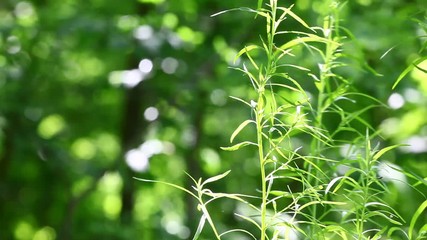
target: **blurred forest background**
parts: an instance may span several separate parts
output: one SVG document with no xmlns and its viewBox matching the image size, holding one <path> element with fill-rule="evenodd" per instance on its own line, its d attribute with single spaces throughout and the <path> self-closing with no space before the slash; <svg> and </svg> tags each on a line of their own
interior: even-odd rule
<svg viewBox="0 0 427 240">
<path fill-rule="evenodd" d="M 256 8 L 257 1 L 241 0 L 85 0 L 34 0 L 30 1 L 2 0 L 0 4 L 0 239 L 189 239 L 197 225 L 200 215 L 193 201 L 180 191 L 163 185 L 138 182 L 133 177 L 162 180 L 188 187 L 190 183 L 185 171 L 196 178 L 212 176 L 231 169 L 231 174 L 211 187 L 217 191 L 253 193 L 258 185 L 259 174 L 255 151 L 246 148 L 236 152 L 223 152 L 219 147 L 229 145 L 229 136 L 238 125 L 250 115 L 250 111 L 227 96 L 246 97 L 251 86 L 240 72 L 229 69 L 237 52 L 248 43 L 257 42 L 266 29 L 263 20 L 247 13 L 237 11 L 211 18 L 212 14 L 227 9 L 239 7 Z M 371 110 L 364 115 L 364 120 L 382 132 L 383 141 L 388 144 L 407 143 L 411 146 L 400 148 L 387 155 L 389 163 L 426 178 L 427 172 L 427 74 L 416 68 L 412 69 L 393 91 L 392 86 L 400 74 L 416 59 L 427 54 L 420 51 L 426 43 L 426 33 L 419 21 L 426 23 L 427 0 L 351 0 L 343 7 L 341 25 L 350 30 L 356 39 L 349 40 L 356 66 L 346 70 L 359 91 L 378 98 L 390 107 Z M 424 199 L 422 194 L 411 193 L 406 186 L 396 184 L 387 202 L 408 219 Z M 293 10 L 310 25 L 322 24 L 322 12 L 328 11 L 327 1 L 315 0 L 278 1 L 285 6 L 295 5 Z M 218 201 L 212 208 L 212 215 L 222 227 L 232 227 L 242 224 L 232 215 L 239 206 L 229 201 Z M 310 56 L 296 56 L 295 61 L 304 66 L 312 64 Z M 248 129 L 239 139 L 255 135 Z M 291 21 L 288 29 L 298 29 L 298 24 Z M 418 65 L 426 70 L 427 60 Z M 402 177 L 402 181 L 413 181 Z M 427 221 L 424 214 L 421 221 Z"/>
</svg>

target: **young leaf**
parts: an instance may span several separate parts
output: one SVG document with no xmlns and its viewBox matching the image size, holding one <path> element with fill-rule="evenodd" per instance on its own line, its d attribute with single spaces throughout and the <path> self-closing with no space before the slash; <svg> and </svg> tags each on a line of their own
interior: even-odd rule
<svg viewBox="0 0 427 240">
<path fill-rule="evenodd" d="M 283 15 L 280 18 L 282 19 L 287 14 L 289 15 L 305 27 L 310 29 L 310 28 L 307 23 L 292 11 L 291 12 L 291 8 L 294 6 L 292 5 L 291 7 L 287 8 L 282 7 L 278 7 L 278 9 L 280 9 L 284 11 Z"/>
<path fill-rule="evenodd" d="M 247 102 L 240 98 L 232 96 L 229 97 L 235 100 L 239 101 L 245 104 L 250 107 L 252 107 L 250 103 Z"/>
<path fill-rule="evenodd" d="M 217 181 L 223 178 L 229 174 L 231 170 L 229 170 L 224 173 L 214 176 L 209 178 L 203 182 L 202 186 L 208 183 L 212 182 Z"/>
<path fill-rule="evenodd" d="M 280 47 L 280 49 L 285 50 L 292 47 L 302 43 L 313 42 L 319 42 L 328 43 L 328 42 L 337 44 L 336 42 L 320 37 L 313 34 L 308 34 L 310 35 L 306 37 L 302 37 L 294 39 L 284 44 Z"/>
<path fill-rule="evenodd" d="M 422 62 L 427 59 L 427 56 L 425 56 L 423 57 L 417 58 L 414 62 L 403 71 L 399 76 L 395 82 L 392 87 L 393 90 L 403 78 L 415 67 Z"/>
<path fill-rule="evenodd" d="M 257 9 L 261 9 L 263 1 L 264 0 L 258 0 Z"/>
<path fill-rule="evenodd" d="M 327 195 L 332 186 L 336 183 L 335 182 L 339 181 L 341 179 L 347 177 L 345 176 L 340 176 L 335 178 L 327 185 L 327 186 L 325 190 L 325 195 Z"/>
<path fill-rule="evenodd" d="M 411 220 L 408 232 L 409 232 L 409 239 L 413 239 L 413 237 L 412 237 L 415 225 L 415 224 L 417 221 L 422 212 L 427 208 L 427 200 L 425 201 L 424 201 L 416 211 L 413 216 Z"/>
<path fill-rule="evenodd" d="M 382 149 L 376 153 L 373 157 L 373 161 L 375 161 L 381 157 L 382 155 L 391 150 L 395 148 L 403 146 L 408 146 L 405 144 L 399 144 L 391 146 L 390 146 Z"/>
<path fill-rule="evenodd" d="M 198 198 L 195 194 L 188 190 L 178 185 L 166 182 L 154 180 L 143 179 L 134 177 L 134 179 L 145 182 L 158 183 L 164 184 L 175 188 L 183 191 L 189 194 L 195 198 L 197 199 Z"/>
<path fill-rule="evenodd" d="M 239 143 L 229 147 L 221 147 L 222 150 L 229 151 L 234 151 L 240 149 L 242 147 L 249 145 L 253 145 L 257 146 L 257 144 L 252 142 L 246 141 Z"/>
<path fill-rule="evenodd" d="M 236 62 L 239 57 L 243 54 L 245 54 L 245 53 L 249 55 L 248 53 L 254 49 L 256 49 L 260 47 L 256 45 L 248 45 L 250 46 L 246 46 L 238 52 L 234 59 L 234 62 Z"/>
<path fill-rule="evenodd" d="M 233 133 L 230 138 L 230 143 L 232 143 L 234 139 L 243 128 L 250 123 L 256 123 L 252 120 L 247 120 L 243 122 L 236 128 L 236 129 Z"/>
<path fill-rule="evenodd" d="M 203 214 L 201 218 L 197 229 L 195 234 L 193 238 L 193 240 L 197 240 L 199 237 L 202 231 L 206 220 L 206 216 Z"/>
<path fill-rule="evenodd" d="M 231 229 L 233 230 L 229 230 L 220 234 L 219 236 L 221 237 L 227 234 L 235 232 L 242 232 L 252 237 L 252 239 L 257 240 L 255 236 L 253 234 L 246 230 L 242 229 Z"/>
<path fill-rule="evenodd" d="M 237 214 L 239 213 L 234 213 L 235 215 L 243 219 L 248 221 L 249 222 L 253 224 L 260 230 L 261 230 L 261 226 L 251 218 L 247 217 L 243 215 Z"/>
</svg>

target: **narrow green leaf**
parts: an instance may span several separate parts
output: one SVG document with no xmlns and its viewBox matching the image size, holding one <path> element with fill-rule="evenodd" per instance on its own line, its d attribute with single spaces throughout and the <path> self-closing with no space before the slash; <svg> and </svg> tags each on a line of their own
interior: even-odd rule
<svg viewBox="0 0 427 240">
<path fill-rule="evenodd" d="M 406 236 L 407 239 L 409 239 L 409 237 L 405 230 L 401 229 L 403 228 L 397 227 L 392 227 L 388 230 L 387 235 L 387 237 L 391 237 L 392 236 L 394 232 L 398 231 L 402 233 L 402 234 Z"/>
<path fill-rule="evenodd" d="M 391 223 L 397 225 L 401 226 L 402 224 L 401 222 L 397 221 L 390 217 L 392 215 L 385 214 L 380 211 L 369 211 L 365 216 L 367 219 L 375 217 L 381 217 L 385 219 Z"/>
<path fill-rule="evenodd" d="M 417 240 L 419 239 L 420 240 L 426 240 L 427 238 L 427 223 L 425 224 L 420 228 L 418 238 L 417 236 Z"/>
<path fill-rule="evenodd" d="M 235 100 L 239 101 L 245 104 L 250 107 L 252 107 L 251 104 L 240 98 L 232 96 L 229 97 Z"/>
<path fill-rule="evenodd" d="M 372 238 L 373 239 L 381 239 L 382 234 L 387 230 L 387 227 L 385 227 L 383 228 L 375 234 Z"/>
<path fill-rule="evenodd" d="M 424 69 L 418 66 L 416 66 L 414 67 L 421 71 L 427 74 L 427 69 Z"/>
<path fill-rule="evenodd" d="M 317 204 L 321 204 L 324 205 L 322 204 L 335 205 L 344 205 L 348 204 L 344 202 L 330 201 L 311 201 L 303 205 L 299 208 L 298 207 L 298 211 L 302 211 L 305 208 L 311 205 Z"/>
<path fill-rule="evenodd" d="M 276 190 L 272 190 L 271 192 L 270 190 L 270 194 L 276 196 L 291 198 L 293 196 L 288 192 Z"/>
<path fill-rule="evenodd" d="M 415 67 L 420 63 L 427 59 L 427 56 L 425 56 L 423 57 L 417 58 L 414 62 L 405 69 L 399 76 L 395 82 L 392 87 L 393 90 L 403 78 Z"/>
<path fill-rule="evenodd" d="M 250 46 L 246 46 L 238 52 L 234 59 L 234 62 L 236 62 L 238 58 L 242 55 L 246 53 L 247 54 L 251 51 L 260 47 L 256 45 L 248 45 Z"/>
<path fill-rule="evenodd" d="M 399 144 L 391 146 L 390 146 L 382 149 L 376 153 L 373 157 L 374 162 L 375 161 L 381 157 L 382 155 L 391 150 L 395 148 L 403 146 L 408 146 L 405 144 Z"/>
<path fill-rule="evenodd" d="M 229 147 L 221 147 L 222 150 L 229 151 L 234 151 L 241 148 L 242 147 L 244 147 L 248 145 L 253 145 L 257 146 L 257 144 L 252 142 L 246 141 L 239 143 Z"/>
<path fill-rule="evenodd" d="M 233 11 L 241 11 L 255 13 L 262 16 L 266 16 L 266 14 L 261 11 L 258 11 L 250 8 L 244 7 L 239 7 L 241 8 L 236 8 L 224 10 L 211 15 L 209 16 L 211 17 L 215 17 L 219 15 Z"/>
<path fill-rule="evenodd" d="M 183 191 L 189 194 L 197 199 L 197 196 L 195 194 L 188 190 L 178 185 L 166 182 L 154 180 L 144 179 L 134 177 L 134 179 L 138 180 L 139 181 L 155 183 L 159 183 L 167 185 Z"/>
<path fill-rule="evenodd" d="M 258 10 L 261 9 L 263 1 L 264 0 L 258 0 L 257 8 Z"/>
<path fill-rule="evenodd" d="M 209 213 L 206 207 L 202 202 L 200 205 L 201 211 L 202 209 L 203 214 L 206 218 L 206 219 L 211 227 L 211 229 L 212 229 L 214 233 L 218 240 L 219 239 L 220 239 L 218 232 L 212 219 L 211 218 Z M 200 198 L 199 201 L 201 201 Z"/>
<path fill-rule="evenodd" d="M 252 237 L 252 239 L 257 240 L 255 236 L 251 233 L 249 231 L 242 229 L 234 229 L 226 231 L 219 235 L 221 237 L 227 234 L 235 232 L 242 232 Z"/>
<path fill-rule="evenodd" d="M 283 64 L 276 66 L 279 67 L 292 67 L 300 70 L 309 72 L 311 70 L 309 69 L 298 65 L 290 64 Z"/>
<path fill-rule="evenodd" d="M 325 195 L 327 195 L 329 191 L 334 184 L 341 179 L 347 177 L 345 176 L 342 176 L 334 178 L 331 182 L 330 180 L 330 182 L 327 186 L 325 190 Z M 334 192 L 337 190 L 336 188 Z"/>
<path fill-rule="evenodd" d="M 234 213 L 235 215 L 243 219 L 248 221 L 249 222 L 250 222 L 256 226 L 259 230 L 261 230 L 261 226 L 252 219 L 243 215 L 237 214 L 239 213 Z"/>
<path fill-rule="evenodd" d="M 197 240 L 199 237 L 202 231 L 205 224 L 206 218 L 207 217 L 203 214 L 201 217 L 201 219 L 200 219 L 198 227 L 193 238 L 193 240 Z"/>
<path fill-rule="evenodd" d="M 427 208 L 427 200 L 425 201 L 424 201 L 416 211 L 413 216 L 411 220 L 408 232 L 409 232 L 409 239 L 413 239 L 413 233 L 415 225 L 415 224 L 417 221 L 422 212 Z"/>
<path fill-rule="evenodd" d="M 232 134 L 230 138 L 230 143 L 232 143 L 234 139 L 240 132 L 244 128 L 250 123 L 256 123 L 252 120 L 247 120 L 243 122 L 242 122 L 236 129 Z"/>
<path fill-rule="evenodd" d="M 285 11 L 284 12 L 282 16 L 280 18 L 282 19 L 287 14 L 289 15 L 297 21 L 302 25 L 305 27 L 310 29 L 310 28 L 307 23 L 292 11 L 291 12 L 291 8 L 294 6 L 292 5 L 291 7 L 287 8 L 282 7 L 278 7 L 278 9 Z"/>
<path fill-rule="evenodd" d="M 231 170 L 229 170 L 224 173 L 214 176 L 209 178 L 203 182 L 202 186 L 208 183 L 212 182 L 217 181 L 223 178 L 229 174 Z"/>
<path fill-rule="evenodd" d="M 280 47 L 280 49 L 285 50 L 287 49 L 295 46 L 302 43 L 313 42 L 332 43 L 339 44 L 335 42 L 318 36 L 313 34 L 309 34 L 309 36 L 297 38 L 290 41 L 284 44 Z"/>
</svg>

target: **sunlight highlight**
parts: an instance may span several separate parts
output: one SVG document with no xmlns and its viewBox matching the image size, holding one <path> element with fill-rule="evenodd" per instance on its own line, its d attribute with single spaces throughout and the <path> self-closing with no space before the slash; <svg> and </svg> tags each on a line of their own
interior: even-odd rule
<svg viewBox="0 0 427 240">
<path fill-rule="evenodd" d="M 140 70 L 136 69 L 132 69 L 134 70 L 130 70 L 124 71 L 122 73 L 122 82 L 124 86 L 128 88 L 132 88 L 139 84 L 144 78 L 143 74 Z"/>
<path fill-rule="evenodd" d="M 141 72 L 147 74 L 151 72 L 153 68 L 153 62 L 149 59 L 142 59 L 139 63 L 138 67 Z"/>
<path fill-rule="evenodd" d="M 151 107 L 147 108 L 144 112 L 144 118 L 148 121 L 153 121 L 157 119 L 159 115 L 159 112 L 157 108 L 153 107 Z"/>
<path fill-rule="evenodd" d="M 134 37 L 139 40 L 147 40 L 151 38 L 153 36 L 154 32 L 153 28 L 151 26 L 147 25 L 143 25 L 138 27 L 134 30 Z"/>
<path fill-rule="evenodd" d="M 389 98 L 388 101 L 388 105 L 393 109 L 398 109 L 404 106 L 405 102 L 404 98 L 398 93 L 392 93 Z"/>
<path fill-rule="evenodd" d="M 128 151 L 125 155 L 125 160 L 127 164 L 133 171 L 140 172 L 144 172 L 148 170 L 149 166 L 150 158 L 155 155 L 162 154 L 167 154 L 169 155 L 175 153 L 175 147 L 172 143 L 168 142 L 163 142 L 157 139 L 152 139 L 146 141 L 137 148 Z"/>
<path fill-rule="evenodd" d="M 178 60 L 175 60 L 177 59 L 170 57 L 166 57 L 168 58 L 163 59 L 161 63 L 161 67 L 164 73 L 165 72 L 167 74 L 173 74 L 177 71 L 179 64 Z"/>
</svg>

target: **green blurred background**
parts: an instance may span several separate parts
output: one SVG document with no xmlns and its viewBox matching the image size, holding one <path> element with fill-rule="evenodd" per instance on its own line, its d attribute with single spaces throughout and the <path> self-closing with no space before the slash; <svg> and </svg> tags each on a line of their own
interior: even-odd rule
<svg viewBox="0 0 427 240">
<path fill-rule="evenodd" d="M 249 148 L 233 152 L 220 151 L 219 146 L 228 146 L 230 133 L 244 120 L 250 117 L 250 110 L 227 96 L 232 95 L 250 100 L 251 86 L 242 74 L 229 68 L 237 52 L 248 43 L 258 43 L 265 29 L 262 19 L 247 13 L 236 11 L 211 18 L 211 14 L 227 9 L 239 7 L 256 8 L 257 1 L 243 0 L 85 0 L 35 0 L 31 1 L 1 0 L 0 5 L 0 239 L 189 239 L 197 226 L 200 215 L 194 202 L 180 191 L 163 185 L 138 182 L 133 177 L 164 180 L 188 187 L 190 183 L 185 171 L 196 178 L 205 178 L 232 169 L 227 179 L 211 185 L 214 191 L 255 194 L 258 184 L 258 169 L 255 150 Z M 366 113 L 363 118 L 377 129 L 381 129 L 385 144 L 410 143 L 409 147 L 401 148 L 386 156 L 389 163 L 423 177 L 427 176 L 427 75 L 415 68 L 394 90 L 390 89 L 400 73 L 415 59 L 426 54 L 420 51 L 426 41 L 426 32 L 413 18 L 426 22 L 427 1 L 423 0 L 352 0 L 343 8 L 341 25 L 351 31 L 355 38 L 347 41 L 357 66 L 346 69 L 343 74 L 352 80 L 359 91 L 375 97 L 389 105 L 389 109 L 376 109 Z M 414 193 L 406 186 L 390 184 L 391 193 L 387 202 L 408 219 L 424 199 L 421 193 Z M 295 5 L 293 10 L 312 26 L 322 24 L 323 14 L 328 10 L 327 1 L 314 0 L 280 1 L 283 6 Z M 220 201 L 212 205 L 212 214 L 222 230 L 245 225 L 232 215 L 241 207 L 230 201 Z M 292 60 L 311 69 L 316 60 L 302 54 Z M 238 138 L 245 139 L 253 137 L 254 133 L 248 129 Z M 299 25 L 293 20 L 285 28 L 298 29 Z M 368 65 L 379 74 L 366 70 Z M 418 66 L 427 68 L 427 60 Z M 427 222 L 425 213 L 419 220 Z M 233 239 L 248 239 L 238 235 Z M 414 182 L 404 177 L 402 181 Z M 207 227 L 206 240 L 210 233 Z"/>
</svg>

